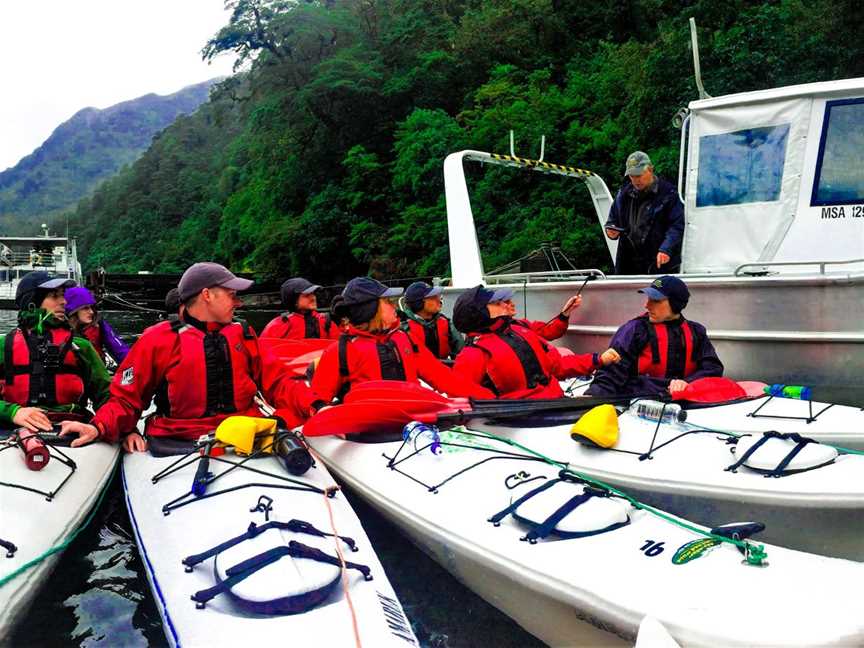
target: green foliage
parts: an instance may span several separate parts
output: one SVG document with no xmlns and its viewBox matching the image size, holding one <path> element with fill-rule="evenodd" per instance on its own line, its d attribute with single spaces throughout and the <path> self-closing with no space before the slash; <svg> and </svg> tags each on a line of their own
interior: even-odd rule
<svg viewBox="0 0 864 648">
<path fill-rule="evenodd" d="M 195 260 L 215 259 L 272 279 L 300 273 L 319 283 L 339 282 L 366 271 L 389 278 L 449 273 L 442 162 L 449 153 L 466 148 L 509 153 L 508 130 L 516 131 L 516 153 L 528 158 L 538 155 L 541 134 L 547 136 L 546 159 L 597 171 L 616 192 L 625 155 L 638 148 L 650 152 L 661 174 L 675 177 L 679 136 L 669 119 L 696 94 L 692 78 L 687 19 L 694 15 L 699 23 L 705 85 L 713 95 L 864 74 L 864 63 L 854 47 L 864 5 L 846 0 L 775 0 L 771 2 L 638 0 L 588 4 L 574 0 L 229 0 L 232 18 L 203 48 L 204 58 L 234 51 L 244 71 L 221 83 L 204 108 L 166 128 L 142 157 L 79 204 L 70 224 L 81 239 L 87 266 L 103 265 L 112 270 L 178 271 Z M 559 244 L 581 267 L 609 267 L 608 254 L 592 204 L 580 182 L 494 167 L 468 169 L 469 188 L 486 268 L 493 268 L 525 255 L 547 240 Z"/>
</svg>

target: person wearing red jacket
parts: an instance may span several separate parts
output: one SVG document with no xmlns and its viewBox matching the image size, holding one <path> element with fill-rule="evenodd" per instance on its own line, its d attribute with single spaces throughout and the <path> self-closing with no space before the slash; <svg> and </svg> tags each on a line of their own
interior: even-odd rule
<svg viewBox="0 0 864 648">
<path fill-rule="evenodd" d="M 142 412 L 154 398 L 157 412 L 146 420 L 146 436 L 193 440 L 214 430 L 222 420 L 233 415 L 262 416 L 254 398 L 260 389 L 289 427 L 296 427 L 312 414 L 316 405 L 314 395 L 302 381 L 292 379 L 283 372 L 264 373 L 255 333 L 244 323 L 233 319 L 235 309 L 241 304 L 236 292 L 248 288 L 253 282 L 235 276 L 223 266 L 213 263 L 196 263 L 183 274 L 178 286 L 179 296 L 185 306 L 182 320 L 165 321 L 151 327 L 138 340 L 120 366 L 111 385 L 109 399 L 97 412 L 91 424 L 71 423 L 63 424 L 63 434 L 77 432 L 84 442 L 97 438 L 112 442 L 125 436 L 124 447 L 130 451 L 144 451 L 148 443 L 134 430 Z"/>
<path fill-rule="evenodd" d="M 506 301 L 512 297 L 512 289 L 492 290 L 479 285 L 460 295 L 454 307 L 453 320 L 456 327 L 466 335 L 466 345 L 456 358 L 453 370 L 475 383 L 488 387 L 497 397 L 510 399 L 523 398 L 556 398 L 565 396 L 557 380 L 591 373 L 598 368 L 621 359 L 614 350 L 608 349 L 601 354 L 563 355 L 530 328 L 511 318 Z"/>
<path fill-rule="evenodd" d="M 344 290 L 335 317 L 347 316 L 349 324 L 337 343 L 323 352 L 311 383 L 312 389 L 320 400 L 329 403 L 335 398 L 341 398 L 353 385 L 367 381 L 384 379 L 417 382 L 421 379 L 451 396 L 495 397 L 490 391 L 455 374 L 424 347 L 415 345 L 406 333 L 398 327 L 398 319 L 392 299 L 402 293 L 402 288 L 389 288 L 376 280 L 366 277 L 359 277 L 349 281 Z"/>
<path fill-rule="evenodd" d="M 570 314 L 581 306 L 582 300 L 581 295 L 575 295 L 569 298 L 565 303 L 560 313 L 548 321 L 535 321 L 516 318 L 516 307 L 511 294 L 510 298 L 501 302 L 506 308 L 506 315 L 513 318 L 513 322 L 530 329 L 535 333 L 546 340 L 551 341 L 560 338 L 567 332 Z"/>
<path fill-rule="evenodd" d="M 443 360 L 455 357 L 464 345 L 464 341 L 451 322 L 441 311 L 443 303 L 441 286 L 433 286 L 421 281 L 410 284 L 400 302 L 404 302 L 403 308 L 397 312 L 403 329 L 414 342 L 416 346 L 426 346 L 435 357 Z"/>
<path fill-rule="evenodd" d="M 322 287 L 316 285 L 303 278 L 290 278 L 282 284 L 280 292 L 282 301 L 286 311 L 269 322 L 262 331 L 261 337 L 267 337 L 289 339 L 338 339 L 341 332 L 338 325 L 329 318 L 317 311 L 317 298 L 315 292 Z"/>
</svg>

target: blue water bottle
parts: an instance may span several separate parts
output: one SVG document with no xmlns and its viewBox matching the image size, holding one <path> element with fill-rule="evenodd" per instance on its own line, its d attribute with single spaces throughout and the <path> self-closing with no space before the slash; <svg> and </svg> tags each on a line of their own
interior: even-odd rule
<svg viewBox="0 0 864 648">
<path fill-rule="evenodd" d="M 440 441 L 440 431 L 436 426 L 416 421 L 411 421 L 403 429 L 403 439 L 406 444 L 413 443 L 415 450 L 421 450 L 428 446 L 431 452 L 437 455 L 442 454 L 443 450 Z"/>
</svg>

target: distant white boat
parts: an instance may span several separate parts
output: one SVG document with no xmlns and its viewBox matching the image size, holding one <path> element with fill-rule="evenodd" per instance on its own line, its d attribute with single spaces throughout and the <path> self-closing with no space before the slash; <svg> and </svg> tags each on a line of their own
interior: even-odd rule
<svg viewBox="0 0 864 648">
<path fill-rule="evenodd" d="M 43 235 L 31 237 L 0 237 L 0 308 L 14 308 L 14 298 L 20 278 L 32 271 L 45 271 L 56 277 L 67 277 L 81 284 L 81 267 L 77 257 L 76 239 L 51 235 L 47 226 L 43 225 Z"/>
<path fill-rule="evenodd" d="M 699 99 L 680 113 L 681 141 L 678 187 L 686 216 L 681 273 L 693 292 L 685 315 L 706 325 L 728 373 L 736 378 L 792 383 L 864 386 L 864 173 L 859 160 L 864 141 L 864 77 Z M 577 351 L 602 350 L 618 326 L 642 312 L 643 296 L 635 292 L 652 280 L 650 275 L 608 276 L 598 269 L 555 269 L 549 272 L 494 275 L 484 272 L 463 166 L 465 161 L 500 165 L 582 180 L 590 194 L 604 239 L 614 260 L 617 245 L 602 232 L 613 200 L 605 181 L 588 170 L 516 157 L 465 149 L 447 156 L 444 169 L 452 279 L 451 294 L 482 282 L 510 285 L 522 315 L 540 320 L 552 317 L 589 275 L 583 307 L 574 312 L 563 343 Z"/>
</svg>

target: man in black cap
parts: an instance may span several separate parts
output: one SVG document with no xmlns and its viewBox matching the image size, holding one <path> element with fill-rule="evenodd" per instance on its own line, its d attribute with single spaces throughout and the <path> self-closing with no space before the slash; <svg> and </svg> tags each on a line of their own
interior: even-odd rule
<svg viewBox="0 0 864 648">
<path fill-rule="evenodd" d="M 349 324 L 336 343 L 324 351 L 316 369 L 311 385 L 317 397 L 328 403 L 337 397 L 342 397 L 353 385 L 373 380 L 398 380 L 417 383 L 421 379 L 451 396 L 472 396 L 480 398 L 492 398 L 493 394 L 484 388 L 466 381 L 445 366 L 424 346 L 415 345 L 405 332 L 399 328 L 394 299 L 403 293 L 401 288 L 389 288 L 377 280 L 367 277 L 359 277 L 349 281 L 342 293 L 342 298 L 333 317 L 347 317 Z"/>
<path fill-rule="evenodd" d="M 441 286 L 432 286 L 419 280 L 408 286 L 402 299 L 403 307 L 398 313 L 402 326 L 417 346 L 424 345 L 439 359 L 455 358 L 465 342 L 450 321 L 441 311 L 443 303 Z"/>
<path fill-rule="evenodd" d="M 299 277 L 286 280 L 282 285 L 280 291 L 281 299 L 286 311 L 269 322 L 262 331 L 261 337 L 289 339 L 337 339 L 340 332 L 338 325 L 334 324 L 330 319 L 317 311 L 317 298 L 315 293 L 321 286 L 313 284 L 304 278 Z"/>
<path fill-rule="evenodd" d="M 674 185 L 654 174 L 654 167 L 648 155 L 641 151 L 636 151 L 627 158 L 625 166 L 625 184 L 619 191 L 610 210 L 605 229 L 608 238 L 619 241 L 614 271 L 618 274 L 643 274 L 676 273 L 680 271 L 682 242 L 685 225 L 683 206 Z"/>
<path fill-rule="evenodd" d="M 618 361 L 618 354 L 612 348 L 600 353 L 578 355 L 563 353 L 519 320 L 513 320 L 507 301 L 512 295 L 512 290 L 505 288 L 493 289 L 479 285 L 460 295 L 454 307 L 453 320 L 456 328 L 466 334 L 466 345 L 456 358 L 454 371 L 475 383 L 487 387 L 500 398 L 557 398 L 565 396 L 557 380 L 577 376 L 588 375 L 601 366 Z"/>
<path fill-rule="evenodd" d="M 90 420 L 89 401 L 99 406 L 107 400 L 110 378 L 101 359 L 88 340 L 82 337 L 74 337 L 65 316 L 65 289 L 76 285 L 71 279 L 51 277 L 46 271 L 27 273 L 18 283 L 15 300 L 18 310 L 18 327 L 0 339 L 0 358 L 2 362 L 2 399 L 0 403 L 0 424 L 24 427 L 32 431 L 51 430 L 52 422 L 66 420 Z M 73 445 L 81 445 L 85 441 L 74 441 Z"/>
<path fill-rule="evenodd" d="M 146 441 L 134 431 L 142 412 L 154 398 L 157 413 L 147 418 L 145 429 L 147 436 L 194 440 L 212 431 L 230 415 L 262 416 L 254 398 L 260 389 L 290 428 L 300 424 L 312 413 L 315 399 L 304 382 L 292 379 L 283 371 L 270 371 L 263 366 L 256 335 L 245 322 L 233 320 L 235 309 L 243 304 L 236 293 L 250 287 L 253 281 L 236 277 L 224 266 L 210 262 L 193 264 L 183 275 L 178 285 L 179 296 L 185 308 L 182 320 L 160 322 L 144 332 L 118 369 L 111 387 L 111 398 L 98 411 L 92 425 L 64 424 L 64 430 L 77 431 L 81 438 L 113 441 L 127 434 L 126 450 L 146 450 Z"/>
<path fill-rule="evenodd" d="M 648 286 L 638 291 L 646 295 L 646 313 L 622 325 L 614 335 L 609 345 L 621 354 L 621 362 L 598 371 L 588 391 L 592 395 L 604 396 L 623 395 L 637 395 L 656 396 L 664 392 L 674 393 L 684 389 L 690 381 L 700 378 L 722 376 L 723 366 L 702 324 L 684 319 L 682 312 L 688 303 L 690 295 L 685 283 L 675 276 L 663 276 L 656 279 Z"/>
</svg>

